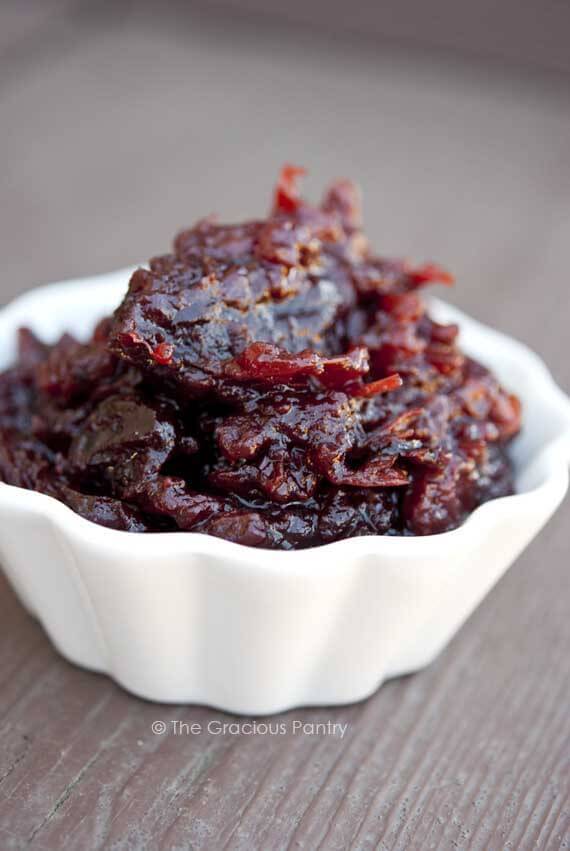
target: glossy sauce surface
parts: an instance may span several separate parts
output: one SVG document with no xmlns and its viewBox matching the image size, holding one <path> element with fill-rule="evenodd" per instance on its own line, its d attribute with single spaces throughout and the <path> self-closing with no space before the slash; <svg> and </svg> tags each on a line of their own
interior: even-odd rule
<svg viewBox="0 0 570 851">
<path fill-rule="evenodd" d="M 289 166 L 282 170 L 268 219 L 224 226 L 209 218 L 177 236 L 171 253 L 154 259 L 133 274 L 127 294 L 114 315 L 100 322 L 88 344 L 66 335 L 49 347 L 22 329 L 18 362 L 0 376 L 0 480 L 57 497 L 89 520 L 126 531 L 193 530 L 249 545 L 283 549 L 300 548 L 365 534 L 422 535 L 455 529 L 477 505 L 514 490 L 506 444 L 520 429 L 520 404 L 485 368 L 463 355 L 457 343 L 458 327 L 438 325 L 427 314 L 419 292 L 428 283 L 452 284 L 451 275 L 432 263 L 418 267 L 374 255 L 362 232 L 358 191 L 348 180 L 333 184 L 318 207 L 304 202 L 297 191 L 302 170 Z"/>
</svg>

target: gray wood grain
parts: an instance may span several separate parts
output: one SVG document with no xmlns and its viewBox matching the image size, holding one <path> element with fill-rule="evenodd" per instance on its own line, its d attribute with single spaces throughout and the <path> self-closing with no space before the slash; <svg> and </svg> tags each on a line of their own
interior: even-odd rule
<svg viewBox="0 0 570 851">
<path fill-rule="evenodd" d="M 164 249 L 173 231 L 216 206 L 225 217 L 251 215 L 266 209 L 269 185 L 280 162 L 291 159 L 310 165 L 314 191 L 332 174 L 354 174 L 366 188 L 368 228 L 380 250 L 442 260 L 459 273 L 455 302 L 531 344 L 548 360 L 561 384 L 569 389 L 567 256 L 570 238 L 570 86 L 546 74 L 515 71 L 424 53 L 414 54 L 290 28 L 275 36 L 269 27 L 192 11 L 163 18 L 150 6 L 121 6 L 65 18 L 58 31 L 57 16 L 17 30 L 32 48 L 45 30 L 57 50 L 24 52 L 1 87 L 0 301 L 43 281 L 123 266 Z M 159 707 L 128 696 L 106 678 L 77 670 L 61 659 L 0 579 L 0 849 L 17 849 L 311 849 L 557 849 L 570 847 L 570 693 L 568 535 L 570 514 L 568 502 L 494 590 L 435 664 L 422 673 L 390 682 L 367 702 L 348 707 L 299 710 L 270 719 L 285 724 L 284 735 L 217 734 L 207 726 L 234 719 L 204 707 Z M 294 723 L 348 723 L 346 736 L 295 734 Z M 178 735 L 174 722 L 203 725 L 199 735 Z M 164 720 L 167 733 L 153 735 L 151 723 Z"/>
</svg>

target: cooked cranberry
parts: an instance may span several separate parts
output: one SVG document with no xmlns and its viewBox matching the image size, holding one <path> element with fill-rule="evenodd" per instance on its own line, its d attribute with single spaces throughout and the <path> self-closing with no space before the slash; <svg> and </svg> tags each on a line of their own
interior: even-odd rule
<svg viewBox="0 0 570 851">
<path fill-rule="evenodd" d="M 49 347 L 24 328 L 20 333 L 18 362 L 0 376 L 0 480 L 54 496 L 84 517 L 110 527 L 133 532 L 183 530 L 208 533 L 251 546 L 286 549 L 300 548 L 360 535 L 426 535 L 456 528 L 477 505 L 513 491 L 512 470 L 505 447 L 521 426 L 520 400 L 503 389 L 490 371 L 463 354 L 458 345 L 458 326 L 435 323 L 427 312 L 419 290 L 429 283 L 452 284 L 450 273 L 435 264 L 418 265 L 374 256 L 362 231 L 359 193 L 352 183 L 340 180 L 329 189 L 321 205 L 313 206 L 303 200 L 297 182 L 305 170 L 287 165 L 281 173 L 268 219 L 224 226 L 211 217 L 175 237 L 172 253 L 155 258 L 134 273 L 121 306 L 98 324 L 90 341 L 82 344 L 68 334 Z"/>
</svg>

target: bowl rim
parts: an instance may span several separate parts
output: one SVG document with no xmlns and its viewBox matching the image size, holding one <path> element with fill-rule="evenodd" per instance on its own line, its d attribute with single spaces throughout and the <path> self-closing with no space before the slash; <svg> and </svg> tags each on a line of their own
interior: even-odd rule
<svg viewBox="0 0 570 851">
<path fill-rule="evenodd" d="M 333 560 L 314 559 L 315 553 L 343 558 L 343 551 L 350 547 L 351 554 L 366 552 L 377 556 L 398 557 L 405 563 L 418 557 L 431 558 L 442 556 L 443 550 L 455 552 L 471 551 L 478 540 L 506 514 L 511 515 L 514 510 L 522 511 L 534 501 L 550 497 L 560 501 L 568 488 L 568 466 L 570 462 L 570 399 L 557 384 L 542 359 L 525 344 L 480 322 L 454 306 L 428 295 L 425 300 L 435 314 L 440 309 L 452 314 L 452 319 L 486 334 L 492 340 L 506 346 L 520 359 L 524 359 L 528 374 L 534 377 L 542 395 L 559 414 L 560 432 L 542 447 L 528 463 L 537 476 L 537 483 L 524 491 L 489 501 L 477 507 L 458 528 L 443 533 L 420 536 L 373 535 L 354 537 L 298 550 L 274 550 L 243 545 L 204 533 L 186 531 L 139 534 L 102 526 L 79 515 L 64 503 L 45 494 L 0 482 L 0 510 L 5 506 L 22 511 L 28 510 L 47 519 L 85 542 L 122 551 L 132 559 L 141 547 L 145 556 L 163 561 L 166 548 L 169 556 L 208 555 L 231 558 L 234 562 L 258 566 L 266 572 L 271 568 L 278 569 L 295 561 L 299 567 L 311 559 L 311 570 L 320 569 L 328 571 Z M 0 334 L 4 327 L 14 330 L 25 320 L 20 314 L 33 307 L 40 300 L 79 287 L 110 286 L 128 279 L 135 267 L 128 267 L 114 272 L 43 285 L 26 291 L 0 309 Z"/>
</svg>

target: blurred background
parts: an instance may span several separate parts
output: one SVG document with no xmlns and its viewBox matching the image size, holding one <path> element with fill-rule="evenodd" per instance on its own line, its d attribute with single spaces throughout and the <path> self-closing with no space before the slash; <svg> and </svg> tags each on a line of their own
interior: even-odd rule
<svg viewBox="0 0 570 851">
<path fill-rule="evenodd" d="M 279 166 L 286 160 L 309 168 L 306 191 L 315 197 L 334 176 L 351 176 L 363 186 L 368 231 L 378 252 L 442 262 L 456 274 L 459 283 L 449 298 L 481 318 L 527 341 L 547 359 L 561 383 L 568 385 L 565 353 L 570 284 L 570 4 L 562 0 L 482 0 L 474 5 L 443 0 L 390 0 L 386 2 L 303 0 L 274 4 L 260 0 L 229 0 L 215 3 L 58 0 L 1 0 L 0 5 L 0 155 L 2 191 L 0 210 L 0 303 L 39 283 L 112 270 L 166 251 L 175 231 L 212 211 L 229 220 L 264 214 Z"/>
</svg>

